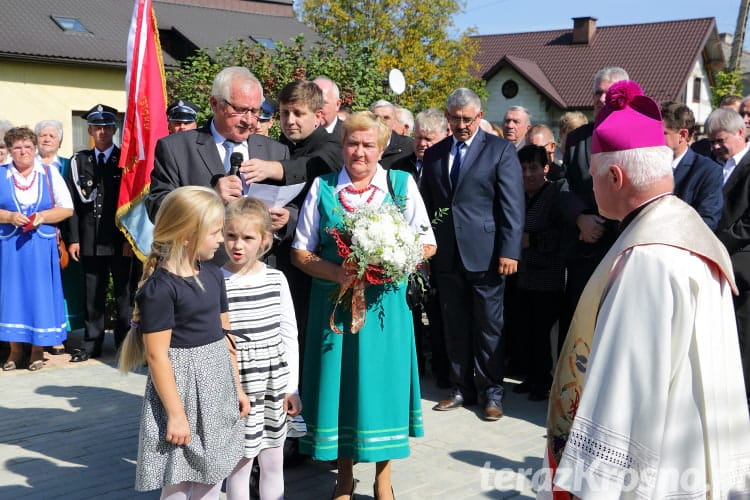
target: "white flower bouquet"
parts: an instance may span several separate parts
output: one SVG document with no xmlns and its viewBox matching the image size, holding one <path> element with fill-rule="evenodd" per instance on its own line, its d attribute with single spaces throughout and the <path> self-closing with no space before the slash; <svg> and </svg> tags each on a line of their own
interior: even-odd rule
<svg viewBox="0 0 750 500">
<path fill-rule="evenodd" d="M 405 282 L 424 260 L 424 253 L 419 234 L 408 225 L 398 207 L 393 204 L 387 203 L 376 208 L 366 204 L 353 211 L 344 213 L 342 226 L 328 229 L 337 245 L 338 254 L 345 259 L 344 266 L 350 274 L 350 279 L 341 285 L 336 304 L 340 303 L 347 292 L 352 291 L 352 332 L 356 333 L 364 322 L 364 288 L 368 285 L 381 285 L 391 283 Z M 330 323 L 335 332 L 341 333 L 334 324 L 332 313 Z"/>
</svg>

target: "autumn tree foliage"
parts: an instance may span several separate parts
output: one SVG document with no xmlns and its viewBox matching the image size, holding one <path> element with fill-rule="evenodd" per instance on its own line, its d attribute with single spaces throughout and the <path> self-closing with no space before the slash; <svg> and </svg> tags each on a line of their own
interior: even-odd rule
<svg viewBox="0 0 750 500">
<path fill-rule="evenodd" d="M 311 79 L 317 76 L 326 76 L 337 82 L 340 88 L 342 103 L 356 111 L 368 108 L 371 103 L 380 98 L 393 98 L 384 86 L 382 76 L 377 68 L 377 62 L 372 44 L 362 42 L 352 46 L 345 45 L 336 47 L 323 41 L 309 42 L 301 34 L 285 43 L 277 42 L 273 48 L 241 40 L 229 41 L 224 45 L 212 51 L 199 51 L 181 63 L 180 67 L 167 72 L 167 90 L 170 99 L 180 98 L 189 100 L 202 107 L 198 122 L 202 123 L 211 116 L 208 101 L 213 80 L 217 73 L 225 67 L 234 65 L 248 67 L 260 81 L 266 95 L 275 99 L 283 86 L 294 80 Z M 278 137 L 278 126 L 271 133 Z"/>
<path fill-rule="evenodd" d="M 464 10 L 465 1 L 444 0 L 301 0 L 300 9 L 301 19 L 334 46 L 354 46 L 366 44 L 374 49 L 378 70 L 385 78 L 391 68 L 398 68 L 404 73 L 407 85 L 406 91 L 399 98 L 399 104 L 417 111 L 429 106 L 443 107 L 449 93 L 457 87 L 469 87 L 484 96 L 484 82 L 471 73 L 476 68 L 474 60 L 476 44 L 470 37 L 471 31 L 457 33 L 453 18 Z"/>
</svg>

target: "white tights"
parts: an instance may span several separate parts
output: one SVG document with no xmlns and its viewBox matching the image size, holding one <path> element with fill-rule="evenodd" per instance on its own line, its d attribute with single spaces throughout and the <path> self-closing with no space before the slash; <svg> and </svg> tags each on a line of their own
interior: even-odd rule
<svg viewBox="0 0 750 500">
<path fill-rule="evenodd" d="M 187 481 L 163 487 L 161 493 L 160 500 L 214 500 L 219 499 L 221 484 L 213 485 Z"/>
<path fill-rule="evenodd" d="M 259 454 L 258 458 L 260 469 L 260 478 L 259 491 L 261 500 L 282 500 L 284 496 L 283 453 L 283 446 L 263 449 Z M 253 458 L 242 458 L 226 482 L 226 492 L 227 500 L 247 500 L 250 496 L 249 485 L 253 462 Z"/>
</svg>

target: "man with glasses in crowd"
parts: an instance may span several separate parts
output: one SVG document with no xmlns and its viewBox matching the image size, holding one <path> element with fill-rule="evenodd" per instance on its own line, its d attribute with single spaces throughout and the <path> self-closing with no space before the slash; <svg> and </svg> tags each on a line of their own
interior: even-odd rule
<svg viewBox="0 0 750 500">
<path fill-rule="evenodd" d="M 285 146 L 256 132 L 263 96 L 262 86 L 255 76 L 244 67 L 228 67 L 219 72 L 214 80 L 209 101 L 213 116 L 206 126 L 165 137 L 159 140 L 156 145 L 154 169 L 151 176 L 151 190 L 146 200 L 149 217 L 153 220 L 164 197 L 175 188 L 187 185 L 212 186 L 224 201 L 228 202 L 243 195 L 243 186 L 239 176 L 229 175 L 231 153 L 240 153 L 245 161 L 250 158 L 282 160 L 289 158 L 289 151 Z"/>
<path fill-rule="evenodd" d="M 452 410 L 479 401 L 483 406 L 485 420 L 498 420 L 503 414 L 503 369 L 504 361 L 501 335 L 503 324 L 503 297 L 506 276 L 515 273 L 520 256 L 525 204 L 520 164 L 513 143 L 478 129 L 483 114 L 479 97 L 470 89 L 460 88 L 449 95 L 445 112 L 453 134 L 428 149 L 424 153 L 421 189 L 428 212 L 433 215 L 442 209 L 446 212 L 434 228 L 438 249 L 431 265 L 438 286 L 443 314 L 447 352 L 450 363 L 450 379 L 453 389 L 449 398 L 438 403 L 433 409 L 440 411 Z"/>
</svg>

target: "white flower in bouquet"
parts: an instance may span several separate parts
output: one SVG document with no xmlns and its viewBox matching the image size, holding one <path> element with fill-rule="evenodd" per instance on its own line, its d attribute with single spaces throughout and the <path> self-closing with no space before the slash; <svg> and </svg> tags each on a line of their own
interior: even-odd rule
<svg viewBox="0 0 750 500">
<path fill-rule="evenodd" d="M 424 260 L 422 247 L 419 234 L 408 225 L 399 209 L 391 204 L 385 204 L 379 207 L 363 206 L 353 212 L 345 214 L 344 221 L 345 230 L 351 235 L 351 251 L 353 259 L 358 263 L 361 275 L 369 265 L 381 268 L 386 281 L 403 281 Z"/>
</svg>

